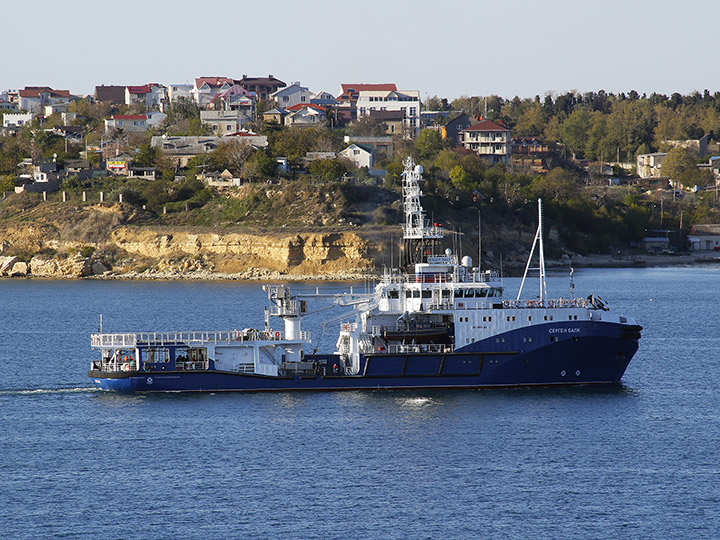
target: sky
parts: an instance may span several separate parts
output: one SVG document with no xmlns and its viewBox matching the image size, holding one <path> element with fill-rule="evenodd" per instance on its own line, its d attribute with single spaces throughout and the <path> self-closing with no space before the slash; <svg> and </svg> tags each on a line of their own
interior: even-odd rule
<svg viewBox="0 0 720 540">
<path fill-rule="evenodd" d="M 271 74 L 289 84 L 298 81 L 312 90 L 338 94 L 341 83 L 395 82 L 399 89 L 419 90 L 423 98 L 499 95 L 508 98 L 580 91 L 685 93 L 720 90 L 720 71 L 712 64 L 720 44 L 715 38 L 720 5 L 716 0 L 655 1 L 637 0 L 590 2 L 563 0 L 530 1 L 444 0 L 370 0 L 316 3 L 288 0 L 265 2 L 238 0 L 191 1 L 183 0 L 127 0 L 109 3 L 92 0 L 37 0 L 29 4 L 13 2 L 3 8 L 2 48 L 0 52 L 0 91 L 34 85 L 65 89 L 76 95 L 91 94 L 97 84 L 191 83 L 198 76 L 264 76 Z"/>
</svg>

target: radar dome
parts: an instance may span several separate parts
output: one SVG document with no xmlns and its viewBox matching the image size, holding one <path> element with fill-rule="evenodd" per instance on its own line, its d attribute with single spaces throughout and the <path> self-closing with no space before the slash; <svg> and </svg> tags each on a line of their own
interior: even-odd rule
<svg viewBox="0 0 720 540">
<path fill-rule="evenodd" d="M 418 174 L 423 174 L 423 169 L 422 165 L 418 164 L 415 168 L 415 172 Z"/>
<path fill-rule="evenodd" d="M 472 258 L 469 256 L 463 256 L 461 260 L 461 265 L 465 267 L 472 267 Z"/>
</svg>

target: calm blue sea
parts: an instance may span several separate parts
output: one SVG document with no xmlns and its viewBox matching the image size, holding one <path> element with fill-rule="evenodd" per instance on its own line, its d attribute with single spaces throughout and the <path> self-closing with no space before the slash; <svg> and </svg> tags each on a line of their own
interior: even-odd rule
<svg viewBox="0 0 720 540">
<path fill-rule="evenodd" d="M 685 268 L 575 271 L 576 294 L 600 294 L 614 309 L 631 316 L 645 328 L 639 352 L 629 366 L 621 387 L 452 391 L 172 395 L 116 395 L 94 391 L 86 375 L 92 357 L 88 335 L 98 329 L 98 313 L 104 314 L 104 331 L 175 330 L 223 330 L 261 326 L 264 295 L 257 283 L 0 280 L 0 539 L 290 539 L 720 539 L 720 265 Z M 551 294 L 568 296 L 566 275 L 548 279 Z M 319 318 L 338 314 L 329 309 L 309 324 L 316 339 L 320 335 Z M 509 297 L 518 289 L 518 279 L 505 279 Z M 333 348 L 335 335 L 321 337 L 321 348 Z"/>
</svg>

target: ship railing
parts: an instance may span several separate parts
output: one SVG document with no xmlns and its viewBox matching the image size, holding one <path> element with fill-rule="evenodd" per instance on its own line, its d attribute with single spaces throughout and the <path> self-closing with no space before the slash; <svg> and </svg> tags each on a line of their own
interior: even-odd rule
<svg viewBox="0 0 720 540">
<path fill-rule="evenodd" d="M 268 331 L 260 331 L 252 329 L 243 330 L 198 332 L 170 332 L 148 333 L 124 333 L 110 334 L 100 333 L 91 335 L 91 347 L 96 348 L 111 349 L 134 348 L 139 344 L 156 346 L 183 343 L 197 342 L 214 343 L 223 343 L 253 341 L 280 341 L 286 339 L 285 332 L 272 330 Z M 299 340 L 309 340 L 309 332 L 301 330 Z"/>
<path fill-rule="evenodd" d="M 397 345 L 392 345 L 388 346 L 388 353 L 392 354 L 411 353 L 448 353 L 453 351 L 453 347 L 451 345 L 441 344 L 399 344 Z"/>
<path fill-rule="evenodd" d="M 539 300 L 503 300 L 501 305 L 505 308 L 526 308 L 530 309 L 535 308 L 588 308 L 588 302 L 587 298 L 560 298 Z"/>
</svg>

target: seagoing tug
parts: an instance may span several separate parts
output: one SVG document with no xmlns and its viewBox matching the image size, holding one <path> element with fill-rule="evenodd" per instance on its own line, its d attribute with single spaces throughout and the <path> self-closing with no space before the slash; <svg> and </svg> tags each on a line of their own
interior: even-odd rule
<svg viewBox="0 0 720 540">
<path fill-rule="evenodd" d="M 422 167 L 409 158 L 404 161 L 403 194 L 405 221 L 403 228 L 403 268 L 387 271 L 371 293 L 319 294 L 293 294 L 287 285 L 265 285 L 268 299 L 263 330 L 112 333 L 91 334 L 91 347 L 100 351 L 100 358 L 91 362 L 89 376 L 101 389 L 122 392 L 347 390 L 366 389 L 472 388 L 548 385 L 578 385 L 618 383 L 638 348 L 641 327 L 628 317 L 612 313 L 599 297 L 550 299 L 546 297 L 541 202 L 536 236 L 517 299 L 505 300 L 499 274 L 473 267 L 470 257 L 459 259 L 449 250 L 442 251 L 443 227 L 427 221 L 421 202 Z M 302 329 L 302 320 L 312 299 L 328 300 L 350 311 L 341 323 L 335 352 L 315 353 L 309 333 Z M 519 299 L 536 245 L 539 253 L 540 294 L 533 300 Z M 270 318 L 280 319 L 283 324 L 273 326 Z"/>
</svg>

